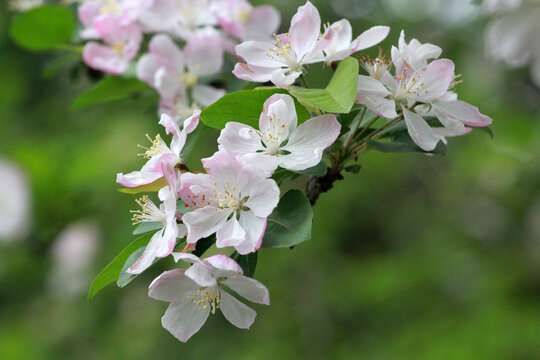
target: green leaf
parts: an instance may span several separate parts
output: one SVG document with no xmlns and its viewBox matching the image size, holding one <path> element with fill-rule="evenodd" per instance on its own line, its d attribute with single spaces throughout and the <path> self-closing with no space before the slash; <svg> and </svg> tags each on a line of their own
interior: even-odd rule
<svg viewBox="0 0 540 360">
<path fill-rule="evenodd" d="M 492 127 L 477 127 L 472 129 L 477 130 L 485 133 L 489 135 L 492 139 L 494 138 L 494 134 L 491 128 Z"/>
<path fill-rule="evenodd" d="M 359 66 L 358 61 L 351 57 L 349 57 L 340 62 L 331 80 L 326 89 L 310 89 L 294 86 L 290 86 L 288 89 L 290 93 L 303 103 L 331 113 L 349 113 L 354 104 L 357 90 L 357 85 Z"/>
<path fill-rule="evenodd" d="M 73 102 L 72 107 L 74 110 L 83 108 L 92 105 L 123 99 L 142 91 L 151 89 L 150 87 L 144 83 L 136 79 L 126 79 L 121 77 L 111 76 L 106 77 L 91 88 L 79 95 Z"/>
<path fill-rule="evenodd" d="M 141 247 L 130 255 L 126 261 L 121 271 L 117 281 L 117 286 L 121 288 L 125 287 L 125 286 L 140 274 L 130 274 L 125 271 L 134 264 L 140 257 L 144 251 L 146 247 Z"/>
<path fill-rule="evenodd" d="M 138 235 L 157 230 L 163 228 L 163 222 L 143 222 L 136 226 L 132 233 L 134 234 L 132 235 Z"/>
<path fill-rule="evenodd" d="M 90 301 L 101 289 L 117 280 L 124 265 L 131 254 L 142 247 L 147 245 L 153 234 L 149 233 L 138 238 L 132 242 L 117 255 L 97 276 L 92 283 L 88 295 L 88 301 Z"/>
<path fill-rule="evenodd" d="M 259 128 L 259 120 L 263 107 L 264 102 L 272 95 L 278 93 L 287 94 L 286 89 L 273 88 L 269 89 L 260 89 L 239 91 L 227 94 L 214 103 L 203 110 L 201 114 L 201 118 L 202 122 L 209 126 L 220 130 L 224 128 L 227 123 L 233 121 L 249 125 L 257 129 Z M 295 100 L 296 111 L 298 118 L 298 125 L 311 118 L 309 113 L 299 102 Z"/>
<path fill-rule="evenodd" d="M 167 185 L 166 178 L 162 177 L 152 182 L 152 183 L 136 187 L 130 188 L 124 188 L 118 189 L 118 191 L 123 193 L 130 194 L 136 194 L 144 192 L 156 192 L 160 190 L 162 188 Z"/>
<path fill-rule="evenodd" d="M 289 247 L 310 239 L 313 216 L 312 210 L 309 201 L 301 191 L 297 190 L 289 190 L 281 199 L 278 205 L 268 219 L 267 226 L 261 247 L 269 248 Z"/>
<path fill-rule="evenodd" d="M 256 269 L 257 261 L 257 252 L 244 255 L 239 254 L 235 251 L 230 257 L 235 260 L 241 267 L 245 276 L 253 278 Z"/>
<path fill-rule="evenodd" d="M 69 43 L 73 32 L 75 28 L 75 20 L 71 11 L 64 6 L 56 5 L 47 5 L 32 9 L 23 13 L 12 22 L 10 28 L 10 33 L 12 40 L 20 46 L 28 50 L 35 51 L 40 51 L 57 50 L 63 47 L 70 47 Z"/>
<path fill-rule="evenodd" d="M 198 240 L 196 246 L 195 250 L 192 251 L 192 254 L 197 255 L 195 256 L 201 257 L 216 241 L 216 235 L 214 234 L 210 236 L 209 237 Z"/>
<path fill-rule="evenodd" d="M 357 174 L 359 173 L 362 167 L 361 165 L 357 164 L 349 166 L 348 166 L 344 168 L 345 171 L 350 173 Z"/>
</svg>

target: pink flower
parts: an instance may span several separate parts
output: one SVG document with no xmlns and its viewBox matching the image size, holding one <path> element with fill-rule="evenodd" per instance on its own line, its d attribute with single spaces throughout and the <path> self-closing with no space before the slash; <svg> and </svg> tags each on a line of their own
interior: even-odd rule
<svg viewBox="0 0 540 360">
<path fill-rule="evenodd" d="M 176 206 L 178 182 L 178 177 L 177 172 L 169 163 L 161 162 L 162 170 L 167 180 L 168 185 L 161 189 L 158 194 L 159 198 L 163 203 L 159 208 L 146 196 L 144 196 L 136 202 L 141 206 L 142 210 L 133 211 L 133 216 L 134 224 L 145 222 L 163 222 L 163 227 L 154 234 L 143 252 L 139 258 L 126 272 L 132 274 L 138 274 L 142 272 L 150 266 L 157 257 L 162 258 L 171 254 L 176 244 L 177 237 L 180 233 L 181 237 L 185 236 L 186 232 L 185 226 L 177 224 L 177 218 L 181 219 L 181 214 L 177 212 Z"/>
<path fill-rule="evenodd" d="M 324 60 L 323 50 L 331 43 L 333 36 L 333 29 L 329 27 L 321 37 L 320 33 L 321 21 L 318 11 L 308 0 L 305 5 L 300 7 L 292 19 L 289 33 L 277 35 L 274 43 L 255 41 L 248 41 L 236 46 L 236 53 L 246 61 L 246 63 L 237 63 L 233 72 L 237 77 L 243 80 L 258 82 L 272 81 L 276 86 L 285 87 L 292 84 L 302 73 L 304 65 L 319 62 Z"/>
<path fill-rule="evenodd" d="M 331 145 L 339 135 L 341 126 L 337 121 L 335 115 L 329 114 L 316 117 L 309 120 L 297 127 L 297 117 L 293 99 L 287 94 L 274 94 L 266 101 L 260 117 L 259 131 L 247 125 L 230 121 L 222 131 L 218 141 L 220 148 L 230 152 L 256 153 L 266 157 L 273 157 L 278 159 L 276 165 L 292 170 L 302 170 L 317 165 L 321 160 L 324 149 Z"/>
<path fill-rule="evenodd" d="M 197 84 L 199 77 L 207 77 L 217 74 L 221 69 L 223 62 L 223 46 L 222 39 L 218 36 L 203 35 L 194 37 L 189 40 L 183 50 L 179 49 L 170 37 L 164 34 L 160 34 L 153 37 L 149 46 L 150 53 L 142 56 L 137 65 L 137 76 L 141 80 L 156 88 L 163 99 L 172 99 L 176 96 L 180 96 L 185 99 L 187 90 L 192 89 L 195 96 L 201 93 L 205 95 L 195 98 L 196 102 L 203 103 L 207 99 L 205 92 L 210 92 L 215 89 L 206 86 Z"/>
<path fill-rule="evenodd" d="M 387 26 L 375 26 L 367 30 L 360 35 L 353 41 L 352 38 L 352 29 L 348 20 L 343 19 L 330 25 L 334 32 L 334 36 L 331 42 L 324 50 L 326 62 L 340 61 L 356 52 L 369 48 L 379 43 L 385 39 L 391 29 Z"/>
<path fill-rule="evenodd" d="M 208 317 L 210 313 L 214 314 L 219 308 L 227 320 L 237 327 L 247 329 L 254 323 L 256 312 L 228 293 L 229 289 L 244 298 L 252 302 L 266 305 L 270 303 L 268 290 L 264 285 L 254 279 L 244 276 L 241 267 L 232 259 L 224 255 L 215 255 L 202 260 L 193 255 L 184 253 L 172 253 L 176 261 L 183 260 L 193 264 L 190 268 L 166 271 L 153 281 L 149 287 L 149 296 L 158 300 L 171 302 L 162 319 L 162 325 L 166 329 L 180 341 L 185 342 L 200 329 Z"/>
<path fill-rule="evenodd" d="M 233 246 L 239 254 L 246 254 L 256 251 L 261 245 L 266 225 L 267 218 L 278 204 L 279 198 L 279 189 L 275 181 L 267 178 L 270 174 L 275 165 L 272 161 L 262 161 L 260 157 L 249 154 L 245 155 L 231 154 L 224 151 L 219 151 L 210 158 L 201 160 L 208 174 L 199 174 L 185 173 L 181 175 L 181 181 L 180 196 L 186 205 L 196 209 L 184 215 L 183 219 L 188 231 L 187 243 L 194 244 L 200 239 L 215 233 L 217 237 L 216 246 L 220 248 Z"/>
<path fill-rule="evenodd" d="M 146 150 L 144 154 L 140 154 L 149 159 L 140 171 L 135 171 L 125 175 L 121 173 L 117 174 L 116 182 L 126 187 L 136 187 L 152 183 L 164 176 L 163 167 L 163 163 L 168 164 L 174 167 L 178 164 L 182 163 L 181 152 L 185 144 L 187 138 L 187 134 L 191 133 L 197 126 L 199 122 L 200 112 L 198 109 L 192 116 L 184 121 L 182 130 L 179 129 L 177 122 L 167 115 L 163 114 L 159 123 L 165 127 L 167 134 L 173 135 L 170 147 L 165 143 L 159 134 L 152 142 L 152 146 Z"/>
<path fill-rule="evenodd" d="M 96 18 L 93 23 L 100 37 L 106 44 L 102 44 L 95 42 L 90 42 L 85 45 L 83 52 L 83 58 L 86 64 L 92 68 L 112 74 L 119 74 L 123 73 L 128 69 L 130 61 L 135 57 L 139 49 L 140 42 L 142 41 L 142 34 L 139 28 L 129 16 L 125 15 L 119 16 L 111 14 L 107 14 Z"/>
<path fill-rule="evenodd" d="M 213 11 L 216 17 L 218 24 L 230 35 L 243 40 L 254 40 L 265 41 L 271 39 L 272 34 L 276 32 L 279 26 L 281 19 L 279 12 L 272 6 L 260 6 L 255 8 L 246 0 L 218 0 L 213 3 Z"/>
<path fill-rule="evenodd" d="M 452 61 L 447 59 L 427 61 L 440 56 L 440 48 L 430 44 L 421 44 L 414 38 L 408 45 L 404 39 L 403 31 L 400 37 L 399 48 L 392 47 L 392 61 L 396 69 L 396 75 L 392 76 L 388 70 L 389 66 L 381 56 L 375 61 L 365 61 L 363 65 L 371 76 L 359 75 L 356 101 L 364 105 L 380 117 L 391 119 L 398 117 L 397 110 L 402 109 L 406 126 L 412 140 L 421 148 L 426 151 L 433 151 L 439 141 L 447 142 L 445 137 L 462 135 L 470 131 L 464 126 L 488 126 L 492 120 L 488 117 L 479 113 L 477 108 L 464 102 L 457 100 L 457 96 L 450 91 L 454 85 L 454 65 Z M 443 126 L 433 128 L 424 120 L 423 116 L 436 116 Z M 409 110 L 414 107 L 414 111 Z"/>
</svg>

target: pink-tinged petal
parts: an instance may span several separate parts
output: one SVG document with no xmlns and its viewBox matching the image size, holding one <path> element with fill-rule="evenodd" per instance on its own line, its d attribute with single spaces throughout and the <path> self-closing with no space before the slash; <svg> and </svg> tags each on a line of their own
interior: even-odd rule
<svg viewBox="0 0 540 360">
<path fill-rule="evenodd" d="M 223 63 L 223 54 L 224 52 L 222 40 L 217 36 L 193 36 L 186 44 L 184 48 L 184 53 L 187 67 L 195 74 L 198 76 L 209 76 L 214 75 L 221 70 Z"/>
<path fill-rule="evenodd" d="M 278 68 L 285 65 L 287 65 L 275 59 L 279 59 L 273 52 L 275 45 L 270 43 L 257 41 L 247 41 L 240 44 L 235 47 L 236 54 L 244 59 L 245 62 L 250 66 L 269 68 Z"/>
<path fill-rule="evenodd" d="M 238 160 L 245 168 L 245 170 L 251 174 L 253 174 L 249 176 L 257 175 L 256 178 L 266 178 L 272 176 L 274 172 L 279 165 L 279 160 L 274 156 L 268 155 L 261 153 L 248 153 L 236 152 L 234 155 Z"/>
<path fill-rule="evenodd" d="M 239 274 L 242 275 L 243 271 L 239 264 L 235 261 L 229 257 L 224 255 L 219 254 L 207 258 L 202 261 L 206 262 L 216 269 L 224 272 L 237 274 L 235 276 Z"/>
<path fill-rule="evenodd" d="M 258 217 L 251 211 L 241 211 L 239 222 L 246 232 L 246 240 L 239 245 L 235 246 L 236 251 L 240 254 L 244 255 L 256 251 L 260 248 L 266 227 L 266 219 Z"/>
<path fill-rule="evenodd" d="M 327 47 L 331 45 L 335 34 L 334 28 L 328 27 L 325 32 L 316 43 L 312 50 L 304 56 L 300 61 L 304 64 L 310 64 L 320 62 L 326 59 L 323 52 Z"/>
<path fill-rule="evenodd" d="M 377 116 L 389 119 L 395 119 L 398 115 L 396 111 L 396 102 L 392 99 L 388 99 L 384 97 L 380 96 L 373 95 L 371 96 L 365 96 L 359 99 L 358 103 L 363 104 L 371 111 L 375 113 Z"/>
<path fill-rule="evenodd" d="M 351 54 L 357 51 L 363 50 L 371 47 L 378 44 L 386 38 L 391 28 L 387 26 L 374 26 L 364 32 L 354 40 L 351 46 Z"/>
<path fill-rule="evenodd" d="M 182 69 L 185 67 L 185 62 L 184 55 L 173 40 L 167 35 L 162 34 L 158 34 L 153 37 L 149 44 L 149 50 L 151 55 L 155 58 L 157 63 L 161 66 L 165 66 L 171 71 Z"/>
<path fill-rule="evenodd" d="M 434 127 L 432 129 L 435 134 L 441 137 L 441 139 L 446 145 L 447 141 L 444 137 L 448 137 L 461 136 L 470 133 L 472 130 L 472 128 L 463 127 L 462 129 L 453 129 L 442 127 Z"/>
<path fill-rule="evenodd" d="M 265 181 L 260 183 L 252 189 L 248 199 L 244 204 L 244 206 L 250 209 L 257 217 L 265 218 L 269 216 L 278 204 L 280 192 L 279 188 L 274 180 L 270 179 L 266 179 Z"/>
<path fill-rule="evenodd" d="M 271 6 L 260 6 L 253 9 L 250 13 L 249 18 L 245 26 L 245 38 L 251 40 L 258 40 L 263 41 L 269 39 L 278 29 L 281 22 L 281 16 L 277 9 Z"/>
<path fill-rule="evenodd" d="M 422 149 L 426 151 L 430 151 L 434 150 L 437 144 L 442 138 L 440 135 L 435 134 L 431 128 L 423 118 L 417 114 L 403 108 L 403 112 L 408 132 L 413 142 L 417 145 Z"/>
<path fill-rule="evenodd" d="M 244 38 L 245 36 L 245 31 L 244 27 L 241 23 L 227 18 L 220 17 L 219 16 L 217 20 L 219 25 L 226 33 L 232 36 L 239 38 Z"/>
<path fill-rule="evenodd" d="M 184 87 L 178 76 L 177 72 L 172 72 L 166 67 L 162 66 L 157 69 L 154 75 L 153 81 L 153 85 L 160 94 L 162 98 L 170 98 L 174 97 L 177 93 L 184 93 L 185 91 Z"/>
<path fill-rule="evenodd" d="M 217 285 L 217 279 L 213 276 L 212 272 L 212 268 L 210 267 L 202 261 L 200 261 L 195 263 L 191 266 L 185 271 L 185 275 L 202 287 L 212 287 Z"/>
<path fill-rule="evenodd" d="M 140 274 L 150 266 L 151 266 L 157 256 L 156 253 L 158 247 L 163 239 L 162 238 L 163 229 L 161 229 L 154 234 L 143 252 L 137 261 L 130 267 L 126 271 L 127 273 L 132 274 Z"/>
<path fill-rule="evenodd" d="M 337 138 L 340 132 L 341 127 L 334 114 L 328 114 L 313 118 L 300 125 L 297 129 L 291 136 L 288 143 L 282 149 L 291 152 L 286 155 L 279 156 L 281 161 L 280 166 L 287 169 L 294 170 L 302 170 L 316 165 L 321 161 L 323 150 L 331 145 Z"/>
<path fill-rule="evenodd" d="M 270 301 L 269 292 L 267 288 L 257 280 L 248 277 L 242 276 L 235 277 L 231 277 L 222 282 L 227 286 L 241 296 L 252 302 L 266 305 L 270 305 Z"/>
<path fill-rule="evenodd" d="M 155 74 L 159 68 L 155 60 L 155 57 L 150 54 L 146 54 L 141 57 L 137 63 L 136 70 L 136 74 L 138 79 L 145 82 L 151 86 L 155 86 L 154 78 Z"/>
<path fill-rule="evenodd" d="M 297 125 L 297 116 L 294 101 L 290 95 L 284 94 L 274 94 L 266 100 L 263 106 L 263 110 L 260 116 L 259 123 L 259 129 L 263 132 L 271 129 L 273 134 L 277 131 L 280 131 L 284 133 L 279 137 L 287 138 L 289 133 L 289 129 L 294 129 Z"/>
<path fill-rule="evenodd" d="M 319 39 L 321 20 L 318 10 L 308 0 L 305 5 L 299 7 L 297 13 L 292 17 L 291 24 L 289 31 L 290 41 L 291 47 L 298 59 L 302 58 L 306 55 L 312 52 Z"/>
<path fill-rule="evenodd" d="M 229 211 L 220 210 L 216 208 L 207 206 L 209 207 L 201 208 L 188 213 L 183 216 L 183 221 L 186 226 L 188 231 L 187 242 L 190 243 L 195 243 L 200 239 L 208 236 L 218 231 L 221 226 L 225 223 L 229 214 Z"/>
<path fill-rule="evenodd" d="M 491 125 L 492 121 L 490 117 L 484 115 L 479 112 L 478 108 L 463 101 L 455 100 L 457 101 L 438 101 L 433 103 L 433 109 L 437 112 L 445 114 L 450 118 L 458 120 L 466 125 L 474 127 L 483 127 Z"/>
<path fill-rule="evenodd" d="M 425 70 L 420 73 L 421 81 L 425 83 L 425 87 L 421 87 L 417 96 L 411 96 L 414 100 L 422 102 L 430 102 L 444 95 L 447 91 L 454 78 L 454 73 L 455 67 L 453 62 L 448 59 L 441 59 L 439 60 L 435 60 L 430 63 Z"/>
<path fill-rule="evenodd" d="M 240 225 L 235 215 L 234 215 L 221 226 L 217 232 L 216 237 L 216 247 L 221 248 L 232 246 L 236 246 L 245 240 L 246 234 L 244 230 Z"/>
<path fill-rule="evenodd" d="M 226 292 L 227 291 L 221 290 L 221 298 L 220 307 L 222 312 L 226 319 L 238 328 L 247 329 L 252 325 L 257 315 L 255 311 L 235 298 L 231 295 Z"/>
<path fill-rule="evenodd" d="M 110 47 L 93 42 L 88 42 L 83 49 L 83 59 L 87 65 L 95 69 L 103 71 L 115 75 L 123 74 L 129 67 L 129 60 L 119 55 Z"/>
<path fill-rule="evenodd" d="M 357 92 L 357 101 L 359 101 L 362 97 L 367 96 L 375 95 L 379 96 L 383 96 L 383 97 L 391 95 L 390 91 L 384 86 L 382 82 L 372 77 L 363 75 L 358 75 Z"/>
<path fill-rule="evenodd" d="M 187 134 L 189 134 L 195 130 L 199 124 L 201 112 L 201 110 L 194 110 L 193 114 L 191 116 L 184 120 L 183 125 L 183 131 Z"/>
<path fill-rule="evenodd" d="M 180 260 L 182 260 L 192 264 L 194 264 L 202 261 L 196 256 L 192 254 L 180 252 L 173 252 L 172 255 L 176 263 L 177 262 Z"/>
<path fill-rule="evenodd" d="M 156 257 L 162 258 L 167 256 L 171 254 L 176 244 L 176 240 L 178 233 L 178 227 L 175 221 L 167 224 L 163 231 L 162 239 L 159 242 L 156 247 L 155 252 Z"/>
<path fill-rule="evenodd" d="M 285 88 L 293 84 L 298 77 L 302 74 L 302 72 L 294 71 L 290 71 L 287 69 L 280 69 L 273 72 L 270 80 L 276 86 L 281 88 Z"/>
<path fill-rule="evenodd" d="M 193 294 L 187 292 L 180 294 L 178 302 L 171 303 L 162 319 L 162 326 L 178 339 L 184 343 L 200 329 L 208 317 L 210 312 L 210 305 L 206 308 L 200 307 L 186 297 Z"/>
<path fill-rule="evenodd" d="M 256 152 L 260 150 L 265 150 L 261 143 L 261 139 L 255 129 L 247 125 L 235 122 L 228 122 L 222 131 L 217 141 L 221 149 L 222 148 L 229 152 L 243 152 L 247 153 L 252 152 Z"/>
<path fill-rule="evenodd" d="M 237 63 L 234 68 L 233 73 L 236 77 L 242 80 L 254 82 L 264 82 L 271 81 L 273 75 L 276 71 L 276 68 L 268 68 L 250 65 L 243 63 Z"/>
<path fill-rule="evenodd" d="M 172 135 L 171 148 L 172 152 L 178 156 L 179 156 L 185 144 L 187 137 L 186 131 L 180 131 L 177 123 L 169 116 L 165 114 L 162 114 L 160 119 L 159 124 L 165 127 L 167 134 Z"/>
<path fill-rule="evenodd" d="M 116 182 L 121 185 L 125 187 L 131 188 L 149 184 L 164 176 L 160 173 L 154 172 L 149 172 L 136 171 L 126 174 L 118 173 L 117 175 Z"/>
<path fill-rule="evenodd" d="M 192 89 L 192 93 L 193 101 L 197 104 L 203 106 L 201 107 L 206 107 L 212 104 L 218 100 L 226 94 L 226 90 L 220 89 L 205 85 L 195 85 Z"/>
<path fill-rule="evenodd" d="M 457 93 L 453 91 L 447 91 L 444 95 L 438 98 L 437 101 L 438 102 L 456 101 L 458 98 Z"/>
<path fill-rule="evenodd" d="M 149 297 L 162 301 L 172 302 L 180 295 L 185 292 L 196 291 L 199 287 L 195 282 L 184 275 L 185 269 L 175 269 L 163 273 L 155 279 L 152 282 L 149 287 Z"/>
</svg>

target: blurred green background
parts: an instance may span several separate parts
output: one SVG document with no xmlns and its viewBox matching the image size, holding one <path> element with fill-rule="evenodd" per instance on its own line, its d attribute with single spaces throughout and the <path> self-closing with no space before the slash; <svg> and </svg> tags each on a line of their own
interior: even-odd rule
<svg viewBox="0 0 540 360">
<path fill-rule="evenodd" d="M 363 168 L 359 175 L 348 174 L 331 192 L 322 195 L 314 210 L 313 239 L 292 249 L 261 250 L 256 276 L 271 292 L 271 307 L 253 305 L 259 316 L 249 331 L 239 330 L 217 314 L 185 345 L 161 328 L 160 319 L 168 304 L 147 298 L 147 285 L 164 269 L 176 266 L 169 260 L 155 267 L 121 290 L 111 285 L 87 304 L 85 292 L 97 272 L 133 239 L 129 210 L 135 208 L 134 196 L 119 194 L 114 174 L 140 168 L 137 144 L 145 144 L 144 134 L 160 132 L 155 112 L 137 99 L 72 111 L 69 104 L 93 82 L 86 77 L 71 81 L 69 68 L 46 80 L 42 70 L 56 55 L 29 53 L 17 48 L 8 38 L 7 30 L 11 16 L 4 1 L 0 6 L 0 156 L 17 164 L 26 174 L 30 185 L 32 226 L 21 240 L 0 244 L 0 359 L 277 359 L 498 359 L 519 360 L 540 359 L 540 91 L 530 83 L 527 69 L 509 71 L 484 56 L 483 31 L 487 19 L 468 1 L 383 1 L 313 1 L 326 22 L 348 16 L 357 35 L 372 25 L 387 24 L 393 28 L 383 45 L 387 51 L 397 41 L 400 29 L 406 29 L 406 37 L 441 45 L 444 57 L 452 58 L 465 81 L 457 87 L 461 99 L 476 105 L 494 119 L 492 139 L 480 130 L 463 137 L 451 139 L 447 156 L 369 152 L 359 160 Z M 91 248 L 79 255 L 91 259 L 78 276 L 56 276 L 58 264 L 54 242 L 67 227 L 84 222 L 98 243 L 96 257 Z M 284 31 L 301 0 L 272 2 L 282 13 Z M 196 153 L 209 155 L 215 150 L 214 133 L 209 133 Z M 65 289 L 70 281 L 81 282 L 72 292 Z"/>
</svg>

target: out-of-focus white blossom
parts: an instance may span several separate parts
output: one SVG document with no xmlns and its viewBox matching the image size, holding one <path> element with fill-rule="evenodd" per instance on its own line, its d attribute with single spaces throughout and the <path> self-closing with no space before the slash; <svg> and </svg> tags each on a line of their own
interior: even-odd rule
<svg viewBox="0 0 540 360">
<path fill-rule="evenodd" d="M 75 296 L 85 292 L 91 279 L 90 267 L 95 259 L 99 247 L 100 237 L 98 226 L 95 223 L 86 221 L 80 221 L 70 225 L 60 233 L 52 246 L 51 255 L 53 266 L 47 280 L 49 289 L 52 294 L 60 295 Z"/>
<path fill-rule="evenodd" d="M 507 0 L 492 0 L 485 2 L 485 8 L 489 11 L 497 11 L 495 17 L 487 26 L 485 32 L 485 36 L 486 52 L 488 56 L 497 60 L 501 60 L 511 67 L 518 67 L 526 64 L 530 64 L 530 71 L 533 82 L 540 88 L 540 1 L 536 0 L 527 1 Z"/>
<path fill-rule="evenodd" d="M 22 12 L 27 11 L 33 8 L 40 6 L 44 4 L 44 0 L 10 0 L 9 3 L 9 7 L 13 10 Z"/>
<path fill-rule="evenodd" d="M 26 175 L 23 172 L 17 165 L 5 159 L 0 158 L 0 242 L 8 242 L 12 240 L 24 238 L 29 232 L 31 224 L 30 203 L 30 190 Z"/>
</svg>

